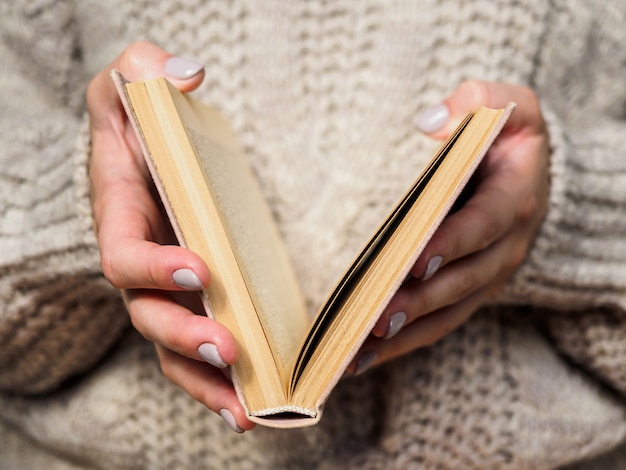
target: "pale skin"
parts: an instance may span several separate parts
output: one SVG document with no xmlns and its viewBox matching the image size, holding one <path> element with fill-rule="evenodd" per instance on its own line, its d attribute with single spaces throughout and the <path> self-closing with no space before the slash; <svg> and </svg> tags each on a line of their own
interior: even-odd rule
<svg viewBox="0 0 626 470">
<path fill-rule="evenodd" d="M 132 44 L 91 82 L 86 95 L 91 123 L 92 152 L 90 170 L 93 212 L 104 274 L 113 285 L 123 290 L 132 323 L 143 336 L 155 344 L 164 376 L 215 412 L 229 410 L 234 421 L 231 425 L 241 431 L 254 429 L 255 424 L 248 420 L 231 384 L 221 369 L 203 360 L 198 351 L 200 344 L 214 344 L 221 360 L 228 365 L 236 362 L 238 351 L 234 338 L 226 328 L 209 318 L 192 313 L 195 293 L 188 293 L 173 281 L 173 274 L 180 269 L 191 270 L 204 287 L 210 283 L 209 269 L 197 255 L 173 244 L 171 231 L 155 198 L 138 145 L 109 75 L 113 67 L 130 80 L 140 80 L 165 75 L 165 65 L 172 55 L 149 43 Z M 472 81 L 463 83 L 444 101 L 450 116 L 444 126 L 430 134 L 435 139 L 445 138 L 463 116 L 478 106 L 503 107 L 508 101 L 517 101 L 518 108 L 482 165 L 475 193 L 463 208 L 446 219 L 411 270 L 416 279 L 405 284 L 392 300 L 364 346 L 363 351 L 376 351 L 376 365 L 435 342 L 468 319 L 482 303 L 500 289 L 527 255 L 546 210 L 549 152 L 547 131 L 536 96 L 527 88 L 509 84 Z M 167 78 L 184 92 L 192 91 L 202 83 L 204 72 L 200 71 L 189 78 Z M 406 320 L 397 334 L 386 340 L 391 316 L 398 311 L 406 312 Z M 442 258 L 441 266 L 429 280 L 421 281 L 430 260 L 438 255 Z M 347 370 L 356 371 L 356 361 Z"/>
</svg>

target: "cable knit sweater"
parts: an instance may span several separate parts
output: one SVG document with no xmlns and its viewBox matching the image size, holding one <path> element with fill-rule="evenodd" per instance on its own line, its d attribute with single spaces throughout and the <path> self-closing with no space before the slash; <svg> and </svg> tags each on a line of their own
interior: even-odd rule
<svg viewBox="0 0 626 470">
<path fill-rule="evenodd" d="M 626 440 L 626 66 L 626 6 L 621 0 L 587 1 L 356 1 L 266 2 L 178 0 L 166 1 L 33 0 L 0 3 L 0 468 L 392 468 L 551 468 L 603 454 Z M 414 116 L 444 98 L 465 78 L 514 82 L 531 86 L 538 93 L 549 125 L 551 144 L 551 189 L 548 212 L 531 252 L 500 297 L 443 340 L 364 375 L 342 381 L 331 396 L 321 423 L 313 428 L 285 431 L 262 428 L 240 435 L 161 376 L 153 347 L 132 331 L 119 294 L 102 277 L 91 217 L 87 171 L 89 145 L 84 97 L 87 82 L 131 42 L 141 39 L 154 41 L 172 53 L 205 62 L 207 77 L 197 94 L 231 119 L 274 211 L 311 307 L 316 306 L 371 230 L 421 168 L 437 144 L 415 131 Z"/>
</svg>

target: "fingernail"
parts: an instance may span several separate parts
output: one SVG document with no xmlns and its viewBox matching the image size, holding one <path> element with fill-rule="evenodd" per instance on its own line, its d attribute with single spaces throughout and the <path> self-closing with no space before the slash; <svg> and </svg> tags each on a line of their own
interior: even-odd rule
<svg viewBox="0 0 626 470">
<path fill-rule="evenodd" d="M 428 263 L 427 267 L 423 276 L 421 280 L 425 281 L 429 279 L 436 273 L 440 266 L 443 260 L 442 256 L 437 255 L 431 258 Z"/>
<path fill-rule="evenodd" d="M 211 343 L 204 343 L 199 346 L 197 350 L 199 355 L 207 362 L 212 365 L 221 369 L 225 368 L 228 364 L 222 359 L 219 353 L 216 345 Z"/>
<path fill-rule="evenodd" d="M 355 371 L 355 375 L 361 374 L 370 368 L 378 358 L 378 352 L 371 350 L 364 352 L 357 361 L 357 366 Z"/>
<path fill-rule="evenodd" d="M 201 282 L 195 273 L 191 269 L 184 268 L 176 270 L 173 274 L 172 278 L 175 284 L 180 287 L 184 289 L 191 290 L 202 290 L 203 286 Z"/>
<path fill-rule="evenodd" d="M 166 61 L 164 69 L 167 76 L 179 79 L 190 79 L 204 69 L 204 65 L 196 61 L 177 57 L 171 57 Z"/>
<path fill-rule="evenodd" d="M 449 109 L 443 104 L 439 104 L 418 114 L 416 118 L 416 125 L 423 133 L 432 133 L 437 131 L 444 127 L 449 118 Z"/>
<path fill-rule="evenodd" d="M 226 423 L 236 432 L 241 434 L 245 431 L 238 426 L 234 417 L 230 410 L 224 408 L 219 411 L 220 416 L 226 421 Z"/>
<path fill-rule="evenodd" d="M 389 339 L 396 335 L 401 329 L 404 325 L 407 318 L 407 314 L 401 311 L 395 313 L 391 316 L 388 329 L 384 339 Z"/>
</svg>

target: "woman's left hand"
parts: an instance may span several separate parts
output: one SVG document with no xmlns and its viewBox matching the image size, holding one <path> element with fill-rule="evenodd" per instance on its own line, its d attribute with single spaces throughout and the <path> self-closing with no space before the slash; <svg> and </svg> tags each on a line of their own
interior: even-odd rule
<svg viewBox="0 0 626 470">
<path fill-rule="evenodd" d="M 511 101 L 517 102 L 517 108 L 481 164 L 476 175 L 475 192 L 461 208 L 447 217 L 429 242 L 412 269 L 413 278 L 404 284 L 390 302 L 348 371 L 356 373 L 437 341 L 463 323 L 487 300 L 500 290 L 527 256 L 546 211 L 549 186 L 549 140 L 546 126 L 536 94 L 528 88 L 511 84 L 469 81 L 462 83 L 442 104 L 418 116 L 418 125 L 435 138 L 445 139 L 468 112 L 480 106 L 501 108 Z"/>
</svg>

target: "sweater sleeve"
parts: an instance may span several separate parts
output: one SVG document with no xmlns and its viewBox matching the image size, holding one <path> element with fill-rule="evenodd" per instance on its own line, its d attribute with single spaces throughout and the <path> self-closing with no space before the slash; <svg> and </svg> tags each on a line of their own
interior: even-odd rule
<svg viewBox="0 0 626 470">
<path fill-rule="evenodd" d="M 544 111 L 549 123 L 552 149 L 551 160 L 551 192 L 547 214 L 528 258 L 516 274 L 506 293 L 509 300 L 526 304 L 530 298 L 534 304 L 561 309 L 574 309 L 603 305 L 626 309 L 626 121 L 599 113 L 589 116 L 589 122 L 569 126 L 546 107 Z"/>
<path fill-rule="evenodd" d="M 626 77 L 626 31 L 623 27 L 626 11 L 623 2 L 607 1 L 599 9 L 594 2 L 588 15 L 579 14 L 579 23 L 567 28 L 549 28 L 538 60 L 540 64 L 535 86 L 540 96 L 550 135 L 551 155 L 551 190 L 547 214 L 529 256 L 508 287 L 505 298 L 520 303 L 532 302 L 544 306 L 567 309 L 610 305 L 626 311 L 626 87 L 623 82 Z M 580 1 L 564 7 L 583 9 Z"/>
<path fill-rule="evenodd" d="M 536 81 L 551 138 L 551 192 L 547 214 L 531 252 L 499 300 L 522 304 L 532 303 L 544 320 L 557 348 L 626 395 L 626 375 L 622 372 L 626 359 L 626 219 L 626 50 L 623 46 L 626 42 L 626 6 L 621 2 L 608 0 L 598 9 L 598 3 L 577 1 L 562 7 L 589 13 L 568 16 L 576 21 L 568 27 L 548 29 L 538 60 L 540 68 Z"/>
<path fill-rule="evenodd" d="M 0 111 L 0 271 L 0 390 L 23 393 L 39 393 L 56 387 L 65 380 L 92 367 L 113 344 L 129 323 L 119 294 L 101 276 L 98 250 L 92 227 L 87 168 L 89 153 L 89 136 L 83 96 L 86 82 L 81 75 L 80 50 L 76 40 L 72 3 L 65 1 L 51 2 L 33 1 L 29 2 L 4 2 L 0 8 L 0 87 L 3 96 Z"/>
</svg>

